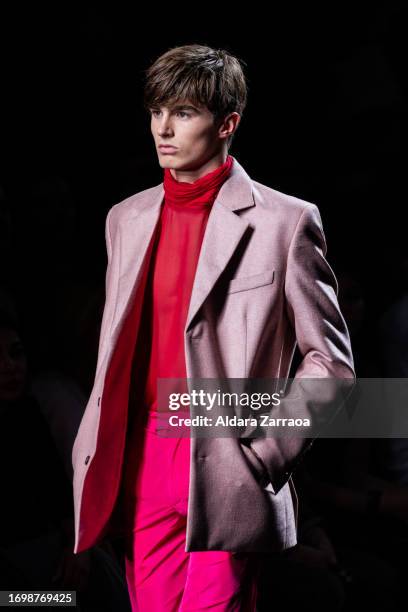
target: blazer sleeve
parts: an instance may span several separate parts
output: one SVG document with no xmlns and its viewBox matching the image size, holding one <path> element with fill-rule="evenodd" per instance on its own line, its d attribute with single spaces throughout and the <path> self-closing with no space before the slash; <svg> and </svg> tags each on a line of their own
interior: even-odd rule
<svg viewBox="0 0 408 612">
<path fill-rule="evenodd" d="M 294 377 L 299 394 L 292 403 L 297 415 L 309 416 L 312 425 L 328 416 L 325 406 L 340 406 L 339 397 L 350 393 L 355 383 L 354 364 L 349 333 L 338 303 L 338 284 L 332 269 L 325 258 L 327 249 L 320 213 L 316 205 L 308 203 L 304 208 L 298 221 L 289 246 L 285 279 L 285 296 L 287 316 L 294 331 L 302 358 Z M 317 436 L 310 437 L 261 437 L 252 439 L 250 447 L 266 472 L 275 493 L 285 484 Z M 289 396 L 281 401 L 281 413 L 288 417 L 287 406 L 291 405 Z M 322 382 L 316 380 L 324 378 L 324 401 L 322 401 Z"/>
</svg>

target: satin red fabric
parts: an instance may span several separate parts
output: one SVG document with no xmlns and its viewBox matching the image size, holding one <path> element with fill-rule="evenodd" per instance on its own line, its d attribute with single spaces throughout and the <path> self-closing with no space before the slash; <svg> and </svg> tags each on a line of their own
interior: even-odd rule
<svg viewBox="0 0 408 612">
<path fill-rule="evenodd" d="M 164 177 L 165 203 L 173 206 L 194 208 L 202 206 L 211 206 L 215 199 L 222 184 L 227 178 L 232 168 L 233 162 L 232 156 L 228 155 L 226 160 L 222 165 L 191 183 L 175 180 L 169 167 L 164 169 Z"/>
<path fill-rule="evenodd" d="M 185 379 L 187 375 L 184 354 L 184 331 L 192 288 L 204 233 L 212 205 L 222 185 L 229 175 L 234 159 L 229 155 L 224 164 L 192 183 L 180 182 L 175 179 L 167 167 L 164 171 L 164 183 L 165 196 L 155 236 L 155 243 L 146 286 L 140 331 L 135 354 L 136 361 L 132 377 L 138 404 L 142 403 L 148 410 L 157 410 L 157 393 L 156 382 L 157 378 L 170 378 Z M 182 388 L 174 389 L 179 392 L 188 391 L 181 381 Z"/>
<path fill-rule="evenodd" d="M 192 288 L 204 233 L 212 205 L 232 166 L 233 159 L 229 156 L 223 165 L 192 183 L 177 182 L 166 168 L 164 174 L 165 196 L 156 232 L 145 289 L 142 314 L 133 365 L 129 428 L 124 463 L 123 499 L 126 551 L 126 576 L 133 611 L 169 612 L 210 609 L 221 612 L 251 612 L 255 611 L 257 562 L 249 563 L 249 556 L 237 557 L 230 551 L 206 551 L 189 553 L 185 551 L 190 469 L 190 439 L 185 437 L 164 438 L 157 434 L 156 425 L 158 414 L 156 381 L 157 377 L 185 379 L 184 330 Z M 180 392 L 188 391 L 185 386 L 174 390 Z"/>
<path fill-rule="evenodd" d="M 154 429 L 155 413 L 151 412 L 145 428 L 139 429 L 140 440 L 134 439 L 135 463 L 138 467 L 135 477 L 133 489 L 128 492 L 126 512 L 127 534 L 125 541 L 125 564 L 127 585 L 133 612 L 185 612 L 189 611 L 238 612 L 256 612 L 257 582 L 260 565 L 256 554 L 237 555 L 227 551 L 199 551 L 189 553 L 185 551 L 185 538 L 188 506 L 190 450 L 190 438 L 162 438 L 156 434 Z"/>
</svg>

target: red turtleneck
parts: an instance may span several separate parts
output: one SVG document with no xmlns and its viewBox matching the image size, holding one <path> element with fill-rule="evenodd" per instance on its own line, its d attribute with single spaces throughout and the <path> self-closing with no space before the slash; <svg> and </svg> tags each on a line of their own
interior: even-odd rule
<svg viewBox="0 0 408 612">
<path fill-rule="evenodd" d="M 134 392 L 137 399 L 137 411 L 142 407 L 151 412 L 157 410 L 157 378 L 187 378 L 184 349 L 184 331 L 196 268 L 207 221 L 213 203 L 223 183 L 229 176 L 234 159 L 229 155 L 226 162 L 213 171 L 201 177 L 192 183 L 177 181 L 172 175 L 169 169 L 164 169 L 164 184 L 165 196 L 156 230 L 155 240 L 145 290 L 142 315 L 136 347 L 132 382 L 135 387 Z"/>
</svg>

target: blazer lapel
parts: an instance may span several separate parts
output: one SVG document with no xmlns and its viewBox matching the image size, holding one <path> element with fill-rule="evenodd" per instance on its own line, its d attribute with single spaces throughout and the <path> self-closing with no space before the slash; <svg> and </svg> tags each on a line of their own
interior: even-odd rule
<svg viewBox="0 0 408 612">
<path fill-rule="evenodd" d="M 117 300 L 114 317 L 116 324 L 114 324 L 112 336 L 115 341 L 123 322 L 128 314 L 141 281 L 142 275 L 150 256 L 155 230 L 160 217 L 161 206 L 164 195 L 164 190 L 162 184 L 151 189 L 148 193 L 144 194 L 143 199 L 134 210 L 131 215 L 124 215 L 119 226 L 120 256 L 119 285 L 117 291 Z"/>
<path fill-rule="evenodd" d="M 196 314 L 211 291 L 216 282 L 224 270 L 235 251 L 240 241 L 250 224 L 234 212 L 238 210 L 247 208 L 255 205 L 253 197 L 251 180 L 241 165 L 234 159 L 231 174 L 221 187 L 216 199 L 213 204 L 207 223 L 199 257 L 184 332 L 188 330 Z"/>
</svg>

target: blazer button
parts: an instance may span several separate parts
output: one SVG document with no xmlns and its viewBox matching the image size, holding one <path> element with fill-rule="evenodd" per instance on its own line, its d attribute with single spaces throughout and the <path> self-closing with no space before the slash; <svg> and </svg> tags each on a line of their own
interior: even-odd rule
<svg viewBox="0 0 408 612">
<path fill-rule="evenodd" d="M 87 465 L 90 459 L 90 455 L 88 455 L 85 460 L 85 465 Z"/>
</svg>

